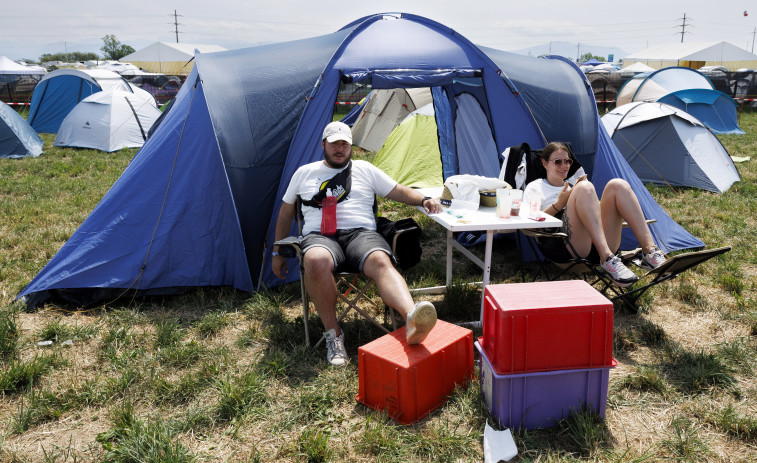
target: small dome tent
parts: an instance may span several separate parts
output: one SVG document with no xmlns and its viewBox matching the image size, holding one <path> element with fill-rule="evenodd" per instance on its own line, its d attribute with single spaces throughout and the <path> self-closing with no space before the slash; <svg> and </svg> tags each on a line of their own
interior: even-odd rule
<svg viewBox="0 0 757 463">
<path fill-rule="evenodd" d="M 744 134 L 738 125 L 736 104 L 731 97 L 715 89 L 711 81 L 703 74 L 696 70 L 684 67 L 670 67 L 646 74 L 640 74 L 625 83 L 618 92 L 616 103 L 617 108 L 631 102 L 644 101 L 651 102 L 658 101 L 669 104 L 692 114 L 716 134 Z"/>
<path fill-rule="evenodd" d="M 602 121 L 608 133 L 641 181 L 663 185 L 692 187 L 720 193 L 724 192 L 735 182 L 740 180 L 739 174 L 731 158 L 719 140 L 695 117 L 675 107 L 659 102 L 634 102 L 620 107 L 603 116 Z"/>
<path fill-rule="evenodd" d="M 37 157 L 43 152 L 43 142 L 39 136 L 29 125 L 26 120 L 7 104 L 0 102 L 0 158 L 10 158 Z"/>
<path fill-rule="evenodd" d="M 121 89 L 126 91 L 133 92 L 132 88 L 124 78 L 114 72 L 100 69 L 83 70 L 79 69 L 60 69 L 45 75 L 36 86 L 32 95 L 28 120 L 29 124 L 39 133 L 56 133 L 66 115 L 83 99 L 92 94 L 101 91 L 111 89 Z"/>
<path fill-rule="evenodd" d="M 505 148 L 526 142 L 533 147 L 543 147 L 548 139 L 569 141 L 599 189 L 611 178 L 623 174 L 638 194 L 646 215 L 657 220 L 655 242 L 666 251 L 704 245 L 668 217 L 629 168 L 602 127 L 584 77 L 574 64 L 563 58 L 540 59 L 477 47 L 453 30 L 434 21 L 411 14 L 391 13 L 366 16 L 331 34 L 307 39 L 195 56 L 193 70 L 181 88 L 170 111 L 103 199 L 52 259 L 19 294 L 31 308 L 52 299 L 91 304 L 108 297 L 174 293 L 189 287 L 228 286 L 247 291 L 297 280 L 297 271 L 281 281 L 271 272 L 271 245 L 282 195 L 297 167 L 322 159 L 321 133 L 333 114 L 340 85 L 347 82 L 369 84 L 375 89 L 430 87 L 439 141 L 443 179 L 458 173 L 460 152 L 478 156 L 487 166 L 498 163 Z M 460 105 L 473 98 L 480 109 L 474 121 L 491 135 L 481 152 L 466 145 L 467 137 L 454 126 Z"/>
<path fill-rule="evenodd" d="M 443 185 L 442 165 L 437 133 L 437 126 L 434 115 L 433 104 L 430 103 L 409 114 L 391 133 L 375 157 L 374 164 L 395 180 L 407 186 L 417 188 L 439 187 Z"/>
<path fill-rule="evenodd" d="M 148 131 L 162 113 L 154 105 L 154 100 L 149 94 L 133 93 L 120 90 L 110 90 L 95 93 L 79 102 L 64 119 L 55 138 L 54 146 L 64 146 L 97 149 L 102 151 L 111 152 L 128 147 L 141 147 L 147 139 Z"/>
</svg>

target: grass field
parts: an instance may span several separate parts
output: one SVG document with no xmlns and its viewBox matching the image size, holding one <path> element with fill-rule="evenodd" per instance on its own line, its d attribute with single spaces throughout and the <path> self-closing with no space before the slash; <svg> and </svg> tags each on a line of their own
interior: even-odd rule
<svg viewBox="0 0 757 463">
<path fill-rule="evenodd" d="M 325 349 L 304 349 L 298 284 L 248 294 L 226 289 L 207 289 L 174 297 L 128 300 L 85 309 L 49 305 L 30 313 L 13 298 L 55 254 L 127 166 L 135 150 L 113 152 L 52 148 L 53 137 L 45 136 L 45 153 L 37 159 L 0 160 L 0 409 L 0 462 L 272 462 L 276 461 L 423 462 L 481 462 L 484 422 L 494 424 L 481 400 L 478 379 L 454 392 L 445 404 L 415 425 L 405 426 L 354 401 L 358 389 L 357 348 L 381 334 L 361 319 L 343 323 L 351 362 L 346 368 L 331 368 L 325 360 Z M 514 432 L 520 461 L 715 461 L 738 462 L 757 461 L 757 223 L 757 160 L 737 164 L 743 179 L 722 195 L 695 190 L 648 187 L 656 199 L 676 221 L 712 247 L 731 245 L 734 250 L 652 290 L 643 300 L 640 314 L 615 312 L 614 354 L 619 366 L 611 371 L 606 420 L 581 410 L 550 429 Z M 382 202 L 382 213 L 392 216 L 413 215 L 424 228 L 422 262 L 406 274 L 410 286 L 429 286 L 444 281 L 444 231 L 408 206 Z M 456 255 L 454 283 L 446 295 L 433 297 L 441 318 L 452 322 L 478 317 L 480 292 L 463 284 L 481 277 L 478 268 Z M 518 282 L 535 269 L 520 264 L 512 241 L 500 240 L 494 248 L 492 283 Z M 752 156 L 757 147 L 757 113 L 743 113 L 739 122 L 748 135 L 719 137 L 733 156 Z M 311 326 L 320 326 L 315 314 Z"/>
</svg>

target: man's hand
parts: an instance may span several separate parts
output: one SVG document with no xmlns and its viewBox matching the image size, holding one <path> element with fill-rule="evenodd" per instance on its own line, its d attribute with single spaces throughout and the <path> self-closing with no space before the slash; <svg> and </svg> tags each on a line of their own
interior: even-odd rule
<svg viewBox="0 0 757 463">
<path fill-rule="evenodd" d="M 286 258 L 280 255 L 272 256 L 272 269 L 274 273 L 277 277 L 281 279 L 285 279 L 288 274 L 288 268 L 286 262 Z"/>
<path fill-rule="evenodd" d="M 423 203 L 423 207 L 428 214 L 434 214 L 442 212 L 442 206 L 438 198 L 432 198 L 427 200 Z"/>
</svg>

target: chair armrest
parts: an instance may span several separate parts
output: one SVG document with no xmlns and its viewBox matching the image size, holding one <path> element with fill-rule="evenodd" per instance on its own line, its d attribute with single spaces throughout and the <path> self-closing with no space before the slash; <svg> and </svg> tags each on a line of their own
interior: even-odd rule
<svg viewBox="0 0 757 463">
<path fill-rule="evenodd" d="M 552 238 L 563 239 L 567 238 L 567 234 L 563 232 L 559 231 L 551 231 L 548 229 L 522 229 L 523 234 L 529 237 L 536 238 Z"/>
<path fill-rule="evenodd" d="M 302 237 L 298 236 L 289 236 L 282 239 L 275 242 L 274 241 L 274 245 L 279 247 L 279 254 L 284 257 L 291 258 L 297 257 L 301 252 L 301 245 Z"/>
</svg>

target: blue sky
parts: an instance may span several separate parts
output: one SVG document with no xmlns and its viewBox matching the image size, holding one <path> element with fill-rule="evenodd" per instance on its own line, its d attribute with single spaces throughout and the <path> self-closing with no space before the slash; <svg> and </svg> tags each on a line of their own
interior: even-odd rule
<svg viewBox="0 0 757 463">
<path fill-rule="evenodd" d="M 684 40 L 688 42 L 726 41 L 750 51 L 757 26 L 757 6 L 754 2 L 725 0 L 653 1 L 613 2 L 549 0 L 512 1 L 502 0 L 453 1 L 449 0 L 420 0 L 357 2 L 297 0 L 257 1 L 228 0 L 168 2 L 133 0 L 126 2 L 109 2 L 86 0 L 30 0 L 26 2 L 5 2 L 0 20 L 0 54 L 13 59 L 37 59 L 41 54 L 78 51 L 99 53 L 103 36 L 110 34 L 137 50 L 157 41 L 175 42 L 174 11 L 178 14 L 179 41 L 183 43 L 219 45 L 231 49 L 327 34 L 360 17 L 379 12 L 406 12 L 421 15 L 451 27 L 477 44 L 509 51 L 543 52 L 539 45 L 566 42 L 579 53 L 599 51 L 611 47 L 629 54 L 657 44 L 680 42 L 684 13 L 687 17 Z M 751 3 L 756 8 L 744 16 Z"/>
</svg>

